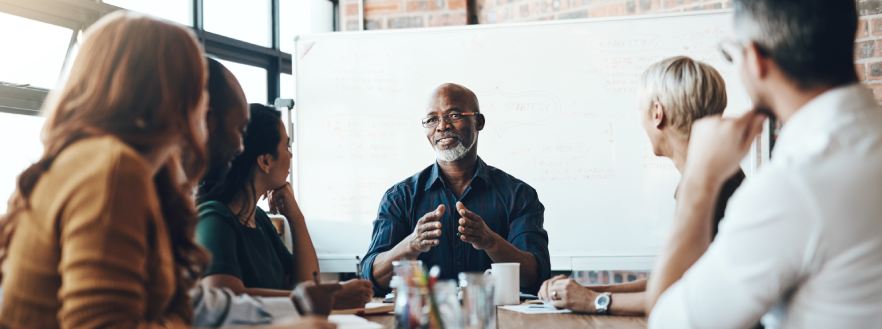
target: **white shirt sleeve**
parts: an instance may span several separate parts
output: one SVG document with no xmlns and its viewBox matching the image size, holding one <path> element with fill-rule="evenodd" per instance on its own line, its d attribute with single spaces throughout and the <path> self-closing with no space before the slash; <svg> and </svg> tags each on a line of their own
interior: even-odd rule
<svg viewBox="0 0 882 329">
<path fill-rule="evenodd" d="M 298 314 L 291 299 L 284 297 L 254 297 L 246 294 L 236 295 L 229 288 L 207 288 L 198 283 L 190 292 L 191 301 L 194 313 L 193 325 L 197 327 L 213 328 L 234 325 L 246 325 L 267 324 L 283 318 L 297 317 Z"/>
<path fill-rule="evenodd" d="M 262 302 L 265 309 L 272 317 L 275 321 L 283 318 L 300 317 L 291 299 L 287 297 L 263 297 L 259 299 Z"/>
<path fill-rule="evenodd" d="M 747 181 L 731 200 L 717 236 L 704 255 L 673 285 L 660 297 L 650 316 L 649 328 L 746 328 L 758 323 L 761 316 L 792 289 L 805 271 L 806 260 L 811 258 L 817 247 L 818 219 L 813 218 L 805 201 L 808 197 L 799 181 L 779 168 L 768 168 L 753 179 Z"/>
</svg>

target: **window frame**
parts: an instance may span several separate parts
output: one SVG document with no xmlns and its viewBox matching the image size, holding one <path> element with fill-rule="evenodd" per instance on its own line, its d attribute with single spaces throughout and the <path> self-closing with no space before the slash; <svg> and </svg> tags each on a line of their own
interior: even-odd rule
<svg viewBox="0 0 882 329">
<path fill-rule="evenodd" d="M 76 43 L 78 34 L 86 27 L 104 15 L 118 8 L 111 6 L 107 9 L 104 4 L 87 1 L 75 4 L 62 1 L 33 0 L 26 3 L 14 2 L 0 2 L 0 11 L 8 14 L 67 28 L 72 30 L 68 47 L 64 62 L 68 64 L 73 47 Z M 24 85 L 19 85 L 11 83 L 0 83 L 0 112 L 27 115 L 40 115 L 43 102 L 48 94 L 49 89 Z M 59 76 L 63 73 L 58 71 Z"/>
<path fill-rule="evenodd" d="M 267 92 L 266 99 L 268 104 L 272 104 L 281 94 L 280 74 L 293 75 L 293 63 L 292 54 L 280 50 L 280 9 L 279 0 L 270 0 L 272 26 L 271 32 L 272 47 L 265 47 L 206 31 L 204 27 L 204 0 L 191 0 L 193 23 L 191 28 L 207 54 L 222 59 L 266 69 Z M 0 11 L 14 15 L 65 27 L 73 30 L 64 63 L 70 63 L 71 52 L 77 41 L 77 36 L 86 28 L 103 16 L 114 11 L 125 9 L 101 2 L 90 0 L 30 0 L 26 2 L 10 2 L 0 1 Z M 40 115 L 42 104 L 48 93 L 48 89 L 10 84 L 0 84 L 0 112 L 30 115 Z M 335 10 L 333 19 L 336 27 L 338 18 Z M 333 3 L 337 9 L 337 0 L 327 0 Z"/>
<path fill-rule="evenodd" d="M 271 32 L 272 48 L 257 45 L 229 37 L 209 32 L 204 29 L 204 0 L 193 0 L 194 9 L 193 13 L 194 31 L 202 44 L 207 54 L 226 60 L 263 68 L 267 71 L 267 103 L 271 104 L 280 94 L 280 82 L 278 77 L 280 73 L 292 74 L 292 55 L 281 51 L 279 44 L 279 0 L 271 0 L 271 15 L 272 25 Z"/>
<path fill-rule="evenodd" d="M 270 30 L 271 36 L 271 47 L 265 47 L 206 31 L 204 27 L 204 0 L 193 0 L 193 29 L 207 54 L 226 60 L 259 67 L 266 69 L 267 73 L 267 103 L 271 104 L 280 96 L 280 83 L 278 75 L 282 73 L 292 74 L 292 55 L 281 51 L 279 39 L 279 0 L 270 0 L 272 26 Z"/>
</svg>

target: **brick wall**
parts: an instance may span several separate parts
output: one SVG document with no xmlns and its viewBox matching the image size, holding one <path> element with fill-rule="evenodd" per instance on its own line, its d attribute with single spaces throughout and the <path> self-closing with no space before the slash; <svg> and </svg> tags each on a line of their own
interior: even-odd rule
<svg viewBox="0 0 882 329">
<path fill-rule="evenodd" d="M 448 26 L 467 25 L 467 0 L 364 0 L 364 25 L 366 30 Z M 358 0 L 340 0 L 340 19 L 342 23 L 340 29 L 346 31 L 358 30 Z"/>
<path fill-rule="evenodd" d="M 365 30 L 409 28 L 466 25 L 470 15 L 475 16 L 478 24 L 486 24 L 617 16 L 708 10 L 731 8 L 731 0 L 364 0 Z M 856 68 L 862 80 L 872 88 L 877 98 L 882 102 L 882 0 L 856 0 L 861 16 L 856 47 Z M 340 12 L 341 30 L 358 30 L 358 0 L 340 0 Z"/>
<path fill-rule="evenodd" d="M 882 103 L 882 0 L 859 0 L 858 4 L 861 16 L 856 43 L 856 61 L 858 74 L 864 82 L 872 88 L 877 99 Z"/>
<path fill-rule="evenodd" d="M 479 23 L 494 23 L 568 19 L 598 17 L 620 16 L 675 12 L 722 9 L 730 7 L 731 3 L 729 0 L 476 0 Z"/>
</svg>

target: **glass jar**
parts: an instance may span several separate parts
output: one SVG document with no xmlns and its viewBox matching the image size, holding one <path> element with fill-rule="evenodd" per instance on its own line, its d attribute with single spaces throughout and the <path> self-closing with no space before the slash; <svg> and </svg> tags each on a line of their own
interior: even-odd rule
<svg viewBox="0 0 882 329">
<path fill-rule="evenodd" d="M 483 273 L 459 273 L 459 283 L 462 295 L 462 312 L 464 328 L 471 329 L 496 329 L 496 308 L 494 302 L 494 285 L 492 277 L 488 276 Z"/>
</svg>

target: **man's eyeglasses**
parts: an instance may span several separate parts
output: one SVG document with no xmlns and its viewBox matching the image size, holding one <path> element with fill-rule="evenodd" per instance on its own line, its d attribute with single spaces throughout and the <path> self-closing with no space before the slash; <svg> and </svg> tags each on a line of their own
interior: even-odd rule
<svg viewBox="0 0 882 329">
<path fill-rule="evenodd" d="M 426 128 L 436 128 L 442 119 L 449 124 L 459 121 L 466 117 L 471 116 L 477 116 L 482 114 L 476 112 L 448 112 L 450 113 L 443 114 L 439 116 L 438 115 L 428 116 L 422 119 L 422 126 Z"/>
</svg>

